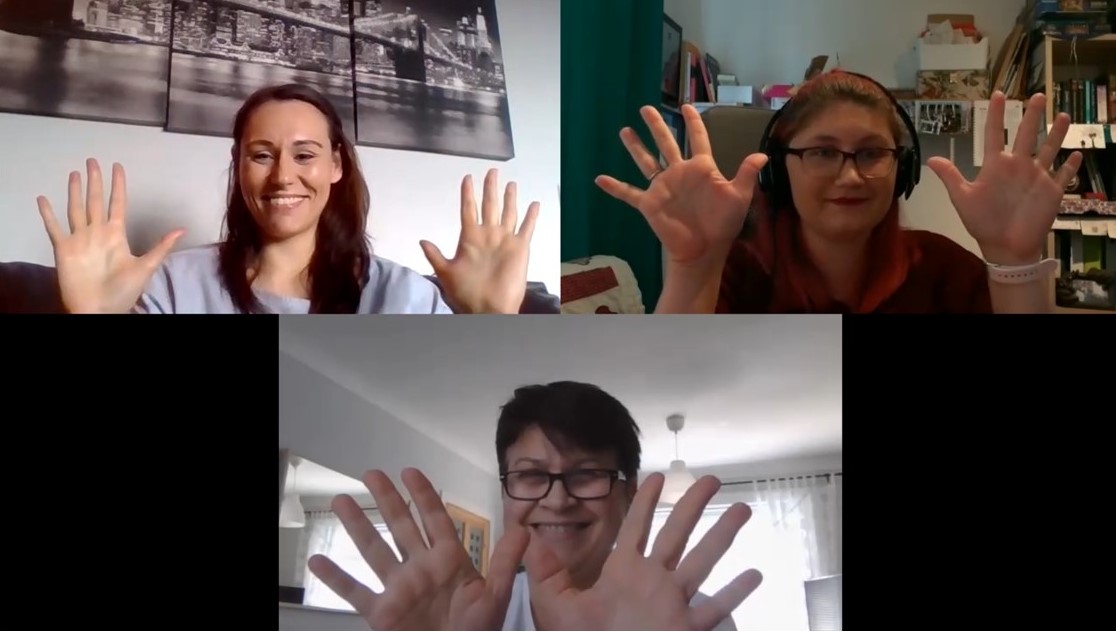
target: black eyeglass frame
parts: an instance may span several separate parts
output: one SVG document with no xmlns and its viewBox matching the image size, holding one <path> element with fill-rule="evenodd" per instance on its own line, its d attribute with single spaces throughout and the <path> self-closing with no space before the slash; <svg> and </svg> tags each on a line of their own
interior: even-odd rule
<svg viewBox="0 0 1116 632">
<path fill-rule="evenodd" d="M 797 156 L 802 161 L 804 154 L 811 151 L 822 150 L 834 151 L 842 155 L 842 161 L 836 171 L 835 175 L 841 173 L 847 163 L 851 159 L 858 174 L 864 179 L 876 179 L 888 177 L 894 172 L 904 152 L 908 148 L 902 147 L 880 147 L 866 148 L 850 152 L 826 146 L 810 146 L 812 147 L 787 148 L 783 150 L 784 154 Z M 857 160 L 859 153 L 867 151 L 885 151 L 892 154 L 893 159 L 887 172 L 877 175 L 866 175 Z"/>
<path fill-rule="evenodd" d="M 516 500 L 531 501 L 540 500 L 548 496 L 552 489 L 555 481 L 560 480 L 567 495 L 578 500 L 596 500 L 608 497 L 613 491 L 617 481 L 628 481 L 627 475 L 622 471 L 617 469 L 597 468 L 581 468 L 557 473 L 547 472 L 542 470 L 532 469 L 514 470 L 501 473 L 499 477 L 504 493 L 509 497 Z M 578 495 L 572 492 L 567 481 L 567 476 L 584 473 L 607 473 L 609 482 L 608 490 L 604 494 L 587 497 Z M 547 476 L 549 480 L 546 489 L 542 494 L 535 497 L 523 497 L 513 495 L 508 488 L 508 476 L 520 473 L 530 473 Z"/>
</svg>

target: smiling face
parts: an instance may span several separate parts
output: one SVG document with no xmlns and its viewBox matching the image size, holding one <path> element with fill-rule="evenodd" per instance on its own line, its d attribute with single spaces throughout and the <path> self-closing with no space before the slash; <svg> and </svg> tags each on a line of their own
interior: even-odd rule
<svg viewBox="0 0 1116 632">
<path fill-rule="evenodd" d="M 544 541 L 570 571 L 577 585 L 587 585 L 595 581 L 612 550 L 635 489 L 635 481 L 615 481 L 608 495 L 600 499 L 580 500 L 571 496 L 561 482 L 555 481 L 547 495 L 539 500 L 518 500 L 505 493 L 503 497 L 505 526 L 518 524 L 527 527 L 531 538 Z M 544 490 L 547 483 L 541 474 L 593 469 L 617 470 L 617 455 L 608 452 L 590 453 L 571 448 L 561 449 L 548 439 L 539 426 L 528 426 L 505 452 L 508 472 L 527 472 L 519 483 L 529 489 Z M 605 489 L 602 475 L 586 473 L 571 485 L 580 489 Z M 521 496 L 532 494 L 516 493 Z"/>
<path fill-rule="evenodd" d="M 314 231 L 330 197 L 331 187 L 343 177 L 340 153 L 331 141 L 328 119 L 313 105 L 297 100 L 269 101 L 261 105 L 250 115 L 238 144 L 238 180 L 245 202 L 266 241 L 281 241 Z"/>
<path fill-rule="evenodd" d="M 787 146 L 793 149 L 815 148 L 814 156 L 787 156 L 786 165 L 794 202 L 804 229 L 834 241 L 864 240 L 885 216 L 893 203 L 897 169 L 893 166 L 887 174 L 880 177 L 868 178 L 861 174 L 854 160 L 848 158 L 835 174 L 817 168 L 819 157 L 822 162 L 841 159 L 834 150 L 849 152 L 897 148 L 894 116 L 890 108 L 871 107 L 846 100 L 837 100 L 820 109 L 791 137 Z M 894 161 L 887 151 L 876 151 L 877 159 Z M 866 151 L 865 156 L 873 156 L 872 151 Z"/>
</svg>

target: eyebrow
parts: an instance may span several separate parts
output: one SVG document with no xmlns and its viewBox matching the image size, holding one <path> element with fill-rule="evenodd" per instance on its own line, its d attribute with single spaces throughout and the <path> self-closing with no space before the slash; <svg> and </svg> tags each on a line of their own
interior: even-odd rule
<svg viewBox="0 0 1116 632">
<path fill-rule="evenodd" d="M 542 466 L 547 465 L 544 460 L 525 457 L 521 457 L 515 461 L 512 465 L 515 466 L 522 463 L 527 465 Z M 601 465 L 601 461 L 598 459 L 589 457 L 585 457 L 575 461 L 572 464 L 573 467 L 579 467 L 588 464 Z"/>
<path fill-rule="evenodd" d="M 843 140 L 834 136 L 826 134 L 822 134 L 808 138 L 808 143 L 832 143 L 836 144 L 841 142 Z M 870 134 L 857 140 L 854 144 L 860 144 L 871 141 L 876 142 L 882 142 L 886 143 L 891 142 L 885 137 L 878 134 Z"/>
<path fill-rule="evenodd" d="M 312 145 L 322 149 L 326 148 L 320 142 L 313 140 L 305 139 L 307 140 L 299 140 L 294 142 L 293 145 L 297 147 L 298 146 Z M 250 147 L 259 146 L 274 147 L 275 145 L 269 141 L 261 139 L 249 141 L 246 146 Z"/>
</svg>

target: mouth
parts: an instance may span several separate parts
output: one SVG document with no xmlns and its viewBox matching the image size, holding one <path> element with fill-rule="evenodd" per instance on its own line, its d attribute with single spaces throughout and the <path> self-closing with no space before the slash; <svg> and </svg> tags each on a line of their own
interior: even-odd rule
<svg viewBox="0 0 1116 632">
<path fill-rule="evenodd" d="M 279 210 L 290 210 L 300 205 L 303 201 L 307 200 L 310 196 L 298 195 L 266 195 L 261 198 L 268 207 Z"/>
<path fill-rule="evenodd" d="M 583 532 L 590 526 L 590 522 L 562 522 L 560 523 L 533 523 L 529 525 L 532 533 L 549 541 L 561 541 L 570 539 L 576 537 Z"/>
<path fill-rule="evenodd" d="M 856 206 L 861 205 L 869 201 L 869 198 L 849 197 L 842 197 L 840 198 L 831 199 L 827 202 L 840 206 Z"/>
</svg>

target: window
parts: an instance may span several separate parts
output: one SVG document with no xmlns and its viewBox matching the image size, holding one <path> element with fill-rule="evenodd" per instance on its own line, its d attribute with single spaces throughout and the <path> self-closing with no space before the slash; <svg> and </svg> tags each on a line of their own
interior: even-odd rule
<svg viewBox="0 0 1116 632">
<path fill-rule="evenodd" d="M 384 590 L 383 585 L 362 556 L 339 520 L 329 513 L 316 517 L 311 515 L 306 528 L 310 531 L 307 549 L 307 560 L 311 555 L 319 554 L 327 556 L 358 581 L 378 593 Z M 305 583 L 306 592 L 303 604 L 311 606 L 353 612 L 354 610 L 347 602 L 332 591 L 312 573 L 306 572 Z M 374 523 L 374 527 L 398 557 L 399 552 L 385 524 Z"/>
<path fill-rule="evenodd" d="M 699 590 L 710 597 L 746 569 L 754 568 L 763 573 L 764 579 L 759 588 L 732 613 L 737 630 L 809 630 L 803 581 L 809 576 L 807 553 L 800 535 L 793 530 L 777 529 L 774 517 L 765 505 L 752 504 L 753 516 L 740 531 L 729 549 L 714 568 Z M 730 505 L 720 504 L 707 507 L 687 542 L 687 553 L 695 546 Z M 669 515 L 671 509 L 659 509 L 654 515 L 649 543 L 653 542 Z"/>
</svg>

